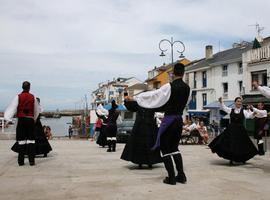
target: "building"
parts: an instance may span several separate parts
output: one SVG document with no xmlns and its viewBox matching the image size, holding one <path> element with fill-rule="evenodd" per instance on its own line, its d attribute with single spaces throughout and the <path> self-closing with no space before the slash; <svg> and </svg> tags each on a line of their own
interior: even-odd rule
<svg viewBox="0 0 270 200">
<path fill-rule="evenodd" d="M 169 82 L 172 80 L 172 73 L 173 67 L 171 64 L 167 64 L 166 66 L 165 62 L 163 65 L 157 68 L 157 67 L 149 71 L 148 72 L 148 78 L 146 81 L 149 90 L 156 89 L 160 88 L 160 87 Z M 175 62 L 176 63 L 178 62 L 183 64 L 186 65 L 191 62 L 189 60 L 184 58 Z"/>
<path fill-rule="evenodd" d="M 114 99 L 118 104 L 122 104 L 123 100 L 123 94 L 125 89 L 131 86 L 135 85 L 139 83 L 143 83 L 141 81 L 134 77 L 128 78 L 124 78 L 118 77 L 120 78 L 113 79 L 113 81 L 109 81 L 105 83 L 99 83 L 98 88 L 91 93 L 91 103 L 92 109 L 95 109 L 96 108 L 98 104 L 103 103 L 101 104 L 105 105 L 109 103 Z"/>
<path fill-rule="evenodd" d="M 212 120 L 219 121 L 220 119 L 218 98 L 223 97 L 224 101 L 227 106 L 233 105 L 235 97 L 242 95 L 243 91 L 243 67 L 242 54 L 246 52 L 252 48 L 252 44 L 248 42 L 243 41 L 243 42 L 234 44 L 233 48 L 213 54 L 213 47 L 210 45 L 206 46 L 205 51 L 205 58 L 193 62 L 187 65 L 186 71 L 186 75 L 185 80 L 190 85 L 191 89 L 191 100 L 189 104 L 188 112 L 190 117 L 197 116 L 206 118 L 212 121 Z"/>
<path fill-rule="evenodd" d="M 243 95 L 244 103 L 249 104 L 256 104 L 259 102 L 263 102 L 268 106 L 266 107 L 270 108 L 270 100 L 266 98 L 261 95 L 257 91 L 252 88 L 252 82 L 254 81 L 258 81 L 260 85 L 269 86 L 270 84 L 270 37 L 268 37 L 263 39 L 259 39 L 260 42 L 256 48 L 255 43 L 254 41 L 253 49 L 251 49 L 243 54 L 243 73 L 244 77 L 243 82 L 244 82 L 243 86 L 244 90 L 243 91 Z"/>
</svg>

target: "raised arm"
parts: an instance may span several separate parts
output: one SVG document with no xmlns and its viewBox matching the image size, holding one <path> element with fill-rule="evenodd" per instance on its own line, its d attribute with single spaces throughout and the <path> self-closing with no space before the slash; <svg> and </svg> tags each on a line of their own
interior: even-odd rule
<svg viewBox="0 0 270 200">
<path fill-rule="evenodd" d="M 141 107 L 148 108 L 158 108 L 162 106 L 169 100 L 171 93 L 171 87 L 170 83 L 167 83 L 160 88 L 154 91 L 145 92 L 138 95 L 134 97 L 134 98 Z"/>
<path fill-rule="evenodd" d="M 220 109 L 227 113 L 228 114 L 230 114 L 232 109 L 226 106 L 223 101 L 222 97 L 221 97 L 218 99 L 220 103 Z"/>
<path fill-rule="evenodd" d="M 4 114 L 4 119 L 8 121 L 11 121 L 12 117 L 14 116 L 17 111 L 18 101 L 19 103 L 18 94 L 12 101 L 5 111 Z"/>
<path fill-rule="evenodd" d="M 261 93 L 261 94 L 270 99 L 270 88 L 266 86 L 258 86 L 258 88 L 257 88 Z"/>
</svg>

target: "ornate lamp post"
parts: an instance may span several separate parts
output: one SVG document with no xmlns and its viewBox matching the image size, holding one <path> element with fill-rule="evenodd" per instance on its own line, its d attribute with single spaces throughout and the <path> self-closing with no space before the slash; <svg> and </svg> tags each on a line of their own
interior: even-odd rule
<svg viewBox="0 0 270 200">
<path fill-rule="evenodd" d="M 173 41 L 173 37 L 171 37 L 171 41 L 167 39 L 162 39 L 159 43 L 159 48 L 161 51 L 160 57 L 161 56 L 165 56 L 164 52 L 165 52 L 169 49 L 163 49 L 161 46 L 162 43 L 166 43 L 166 42 L 170 44 L 171 50 L 171 63 L 173 67 L 173 54 L 174 50 L 173 48 L 175 44 L 180 44 L 182 46 L 181 50 L 177 50 L 178 54 L 179 52 L 180 54 L 179 58 L 184 58 L 183 52 L 185 51 L 185 46 L 183 42 L 181 41 L 175 40 L 177 41 Z"/>
</svg>

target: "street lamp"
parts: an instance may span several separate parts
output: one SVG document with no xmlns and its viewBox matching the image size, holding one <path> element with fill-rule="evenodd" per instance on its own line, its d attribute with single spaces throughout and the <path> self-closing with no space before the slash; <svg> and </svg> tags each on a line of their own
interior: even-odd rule
<svg viewBox="0 0 270 200">
<path fill-rule="evenodd" d="M 159 43 L 159 48 L 161 51 L 160 57 L 161 55 L 162 57 L 165 56 L 164 52 L 165 52 L 169 49 L 165 49 L 161 48 L 161 44 L 165 42 L 168 42 L 170 44 L 171 48 L 171 63 L 173 67 L 173 46 L 178 43 L 179 44 L 181 44 L 182 48 L 182 50 L 177 50 L 178 54 L 179 52 L 180 54 L 179 58 L 184 58 L 183 52 L 185 51 L 185 46 L 183 42 L 181 41 L 173 41 L 173 37 L 171 37 L 171 41 L 167 39 L 162 39 Z"/>
</svg>

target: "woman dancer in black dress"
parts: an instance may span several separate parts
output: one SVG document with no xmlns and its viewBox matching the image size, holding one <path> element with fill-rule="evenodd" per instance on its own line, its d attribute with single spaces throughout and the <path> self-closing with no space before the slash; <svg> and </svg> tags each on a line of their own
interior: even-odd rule
<svg viewBox="0 0 270 200">
<path fill-rule="evenodd" d="M 125 101 L 125 105 L 128 110 L 132 112 L 136 112 L 136 119 L 132 131 L 131 135 L 128 140 L 127 144 L 126 144 L 121 156 L 121 159 L 132 162 L 139 165 L 139 168 L 142 168 L 142 165 L 145 164 L 151 169 L 153 164 L 154 164 L 163 162 L 160 154 L 159 150 L 150 150 L 154 146 L 157 135 L 157 129 L 156 121 L 154 117 L 154 111 L 150 109 L 146 109 L 142 107 L 140 107 L 136 101 Z"/>
<path fill-rule="evenodd" d="M 240 162 L 244 163 L 248 160 L 255 156 L 258 152 L 255 146 L 249 137 L 245 128 L 243 124 L 245 118 L 252 118 L 253 116 L 252 112 L 248 110 L 244 110 L 242 107 L 242 99 L 239 97 L 235 98 L 235 108 L 230 108 L 226 106 L 223 102 L 222 98 L 220 96 L 219 101 L 221 105 L 221 109 L 230 115 L 230 119 L 231 121 L 228 127 L 218 136 L 212 141 L 209 145 L 213 153 L 217 153 L 221 157 L 230 160 L 230 164 L 233 165 L 233 162 Z"/>
</svg>

